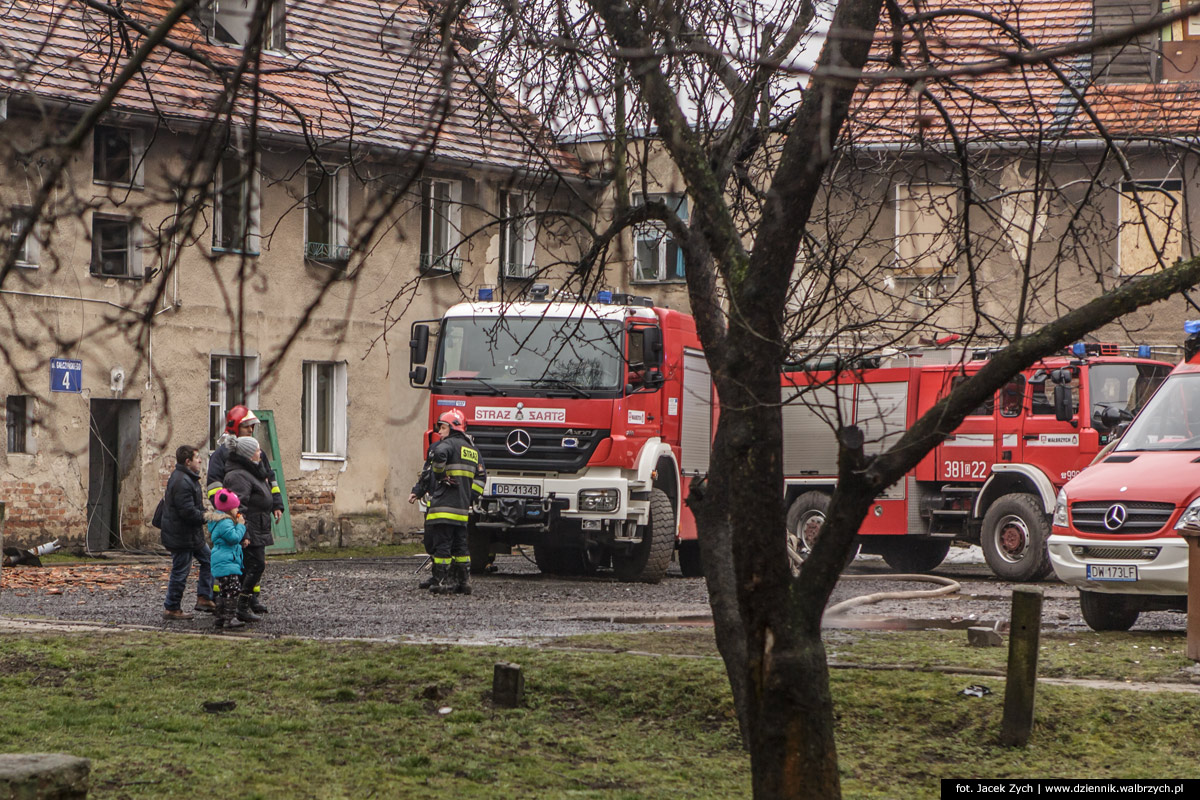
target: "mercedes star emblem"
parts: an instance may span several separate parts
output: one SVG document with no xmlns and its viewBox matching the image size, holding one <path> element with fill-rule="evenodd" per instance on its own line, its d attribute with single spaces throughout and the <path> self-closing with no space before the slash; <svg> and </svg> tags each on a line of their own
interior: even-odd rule
<svg viewBox="0 0 1200 800">
<path fill-rule="evenodd" d="M 1125 506 L 1121 504 L 1114 504 L 1106 512 L 1104 518 L 1104 523 L 1106 528 L 1111 531 L 1115 531 L 1121 528 L 1124 524 L 1127 518 L 1127 510 Z"/>
<path fill-rule="evenodd" d="M 513 429 L 507 437 L 506 442 L 506 447 L 511 454 L 518 456 L 524 455 L 531 448 L 531 437 L 529 433 L 522 429 Z"/>
</svg>

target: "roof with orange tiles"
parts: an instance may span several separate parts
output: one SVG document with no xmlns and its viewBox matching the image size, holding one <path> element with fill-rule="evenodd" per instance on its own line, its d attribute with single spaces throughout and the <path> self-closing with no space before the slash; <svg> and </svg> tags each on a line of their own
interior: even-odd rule
<svg viewBox="0 0 1200 800">
<path fill-rule="evenodd" d="M 557 169 L 580 175 L 578 160 L 557 147 L 548 129 L 507 95 L 491 108 L 471 78 L 471 55 L 455 45 L 452 59 L 443 58 L 436 26 L 417 0 L 287 0 L 286 52 L 262 54 L 257 82 L 262 91 L 256 108 L 244 87 L 233 115 L 245 124 L 256 113 L 261 135 L 379 148 L 396 153 L 431 153 L 432 157 L 513 170 Z M 116 25 L 110 16 L 75 0 L 10 0 L 0 7 L 0 90 L 45 101 L 80 105 L 90 103 L 112 82 L 143 38 L 136 30 Z M 168 39 L 173 48 L 159 48 L 117 97 L 116 111 L 201 123 L 212 120 L 226 81 L 243 57 L 243 50 L 209 41 L 194 16 L 183 17 Z M 121 8 L 148 27 L 158 24 L 173 4 L 167 0 L 126 0 Z"/>
<path fill-rule="evenodd" d="M 1091 85 L 1092 53 L 1069 51 L 1050 63 L 998 64 L 1005 53 L 1020 52 L 1025 55 L 1082 45 L 1093 35 L 1092 0 L 1004 0 L 967 6 L 959 0 L 925 0 L 920 7 L 930 18 L 923 40 L 904 30 L 900 65 L 888 64 L 891 31 L 885 17 L 876 36 L 880 40 L 868 69 L 879 77 L 863 85 L 847 138 L 857 144 L 897 145 L 948 142 L 955 138 L 971 142 L 1023 142 L 1062 138 L 1093 138 L 1099 133 L 1080 102 L 1085 100 L 1110 134 L 1133 136 L 1192 133 L 1200 131 L 1200 84 Z M 906 81 L 897 79 L 898 69 L 911 72 L 945 71 L 944 75 Z"/>
</svg>

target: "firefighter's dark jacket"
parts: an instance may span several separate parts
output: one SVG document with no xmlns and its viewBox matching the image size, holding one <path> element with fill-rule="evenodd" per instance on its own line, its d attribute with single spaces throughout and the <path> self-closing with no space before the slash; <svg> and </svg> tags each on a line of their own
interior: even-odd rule
<svg viewBox="0 0 1200 800">
<path fill-rule="evenodd" d="M 486 471 L 479 452 L 467 436 L 457 431 L 451 431 L 450 435 L 431 446 L 421 474 L 411 492 L 418 496 L 428 495 L 429 506 L 425 518 L 426 522 L 466 526 L 470 508 L 474 500 L 482 495 L 486 480 Z"/>
</svg>

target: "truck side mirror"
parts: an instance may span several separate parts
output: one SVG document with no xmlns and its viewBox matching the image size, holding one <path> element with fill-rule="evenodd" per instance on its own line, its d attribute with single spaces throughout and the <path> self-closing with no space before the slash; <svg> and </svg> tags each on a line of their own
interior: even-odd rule
<svg viewBox="0 0 1200 800">
<path fill-rule="evenodd" d="M 422 387 L 426 384 L 428 377 L 428 369 L 424 365 L 428 355 L 430 332 L 428 324 L 415 323 L 412 328 L 412 332 L 409 344 L 410 350 L 410 370 L 409 375 L 410 385 L 417 387 Z"/>
<path fill-rule="evenodd" d="M 643 356 L 645 365 L 648 370 L 656 370 L 662 366 L 663 358 L 663 347 L 661 330 L 657 327 L 642 328 L 643 344 Z"/>
<path fill-rule="evenodd" d="M 1054 386 L 1054 403 L 1056 420 L 1063 422 L 1071 422 L 1074 418 L 1074 411 L 1071 390 L 1069 386 L 1059 383 Z"/>
<path fill-rule="evenodd" d="M 426 361 L 428 353 L 429 335 L 429 328 L 427 324 L 418 323 L 413 325 L 412 336 L 409 343 L 412 364 L 422 364 Z"/>
</svg>

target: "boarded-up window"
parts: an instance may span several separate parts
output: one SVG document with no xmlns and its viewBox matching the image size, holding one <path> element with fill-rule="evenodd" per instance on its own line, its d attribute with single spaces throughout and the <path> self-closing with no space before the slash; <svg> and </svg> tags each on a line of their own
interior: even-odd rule
<svg viewBox="0 0 1200 800">
<path fill-rule="evenodd" d="M 1177 180 L 1123 182 L 1120 188 L 1120 223 L 1118 257 L 1118 272 L 1123 275 L 1151 274 L 1174 264 L 1182 255 L 1182 182 Z"/>
<path fill-rule="evenodd" d="M 895 269 L 901 275 L 924 277 L 942 274 L 950 276 L 956 274 L 959 215 L 958 192 L 955 186 L 932 184 L 912 184 L 896 186 L 895 216 L 896 220 Z"/>
</svg>

